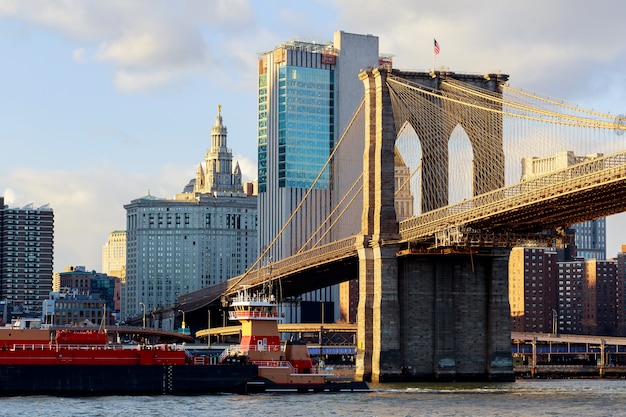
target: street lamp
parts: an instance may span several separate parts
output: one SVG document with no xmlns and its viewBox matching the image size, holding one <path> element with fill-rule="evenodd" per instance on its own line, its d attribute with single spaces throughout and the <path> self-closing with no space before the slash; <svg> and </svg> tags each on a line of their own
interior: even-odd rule
<svg viewBox="0 0 626 417">
<path fill-rule="evenodd" d="M 207 338 L 207 345 L 210 349 L 211 343 L 211 338 L 210 334 L 211 326 L 211 313 L 210 308 L 207 309 L 208 315 L 208 319 Z"/>
<path fill-rule="evenodd" d="M 143 312 L 142 324 L 142 328 L 145 329 L 146 325 L 146 307 L 144 303 L 142 302 L 138 303 L 142 306 Z"/>
<path fill-rule="evenodd" d="M 185 313 L 184 311 L 179 309 L 177 311 L 182 313 L 182 323 L 181 327 L 183 330 L 183 335 L 185 332 Z"/>
<path fill-rule="evenodd" d="M 320 299 L 321 311 L 321 320 L 319 336 L 319 362 L 318 364 L 319 368 L 320 373 L 321 371 L 325 365 L 323 357 L 323 339 L 324 325 L 323 327 L 324 321 L 324 301 Z"/>
<path fill-rule="evenodd" d="M 553 323 L 553 335 L 556 336 L 557 336 L 558 330 L 558 314 L 556 310 L 554 309 L 552 309 Z"/>
</svg>

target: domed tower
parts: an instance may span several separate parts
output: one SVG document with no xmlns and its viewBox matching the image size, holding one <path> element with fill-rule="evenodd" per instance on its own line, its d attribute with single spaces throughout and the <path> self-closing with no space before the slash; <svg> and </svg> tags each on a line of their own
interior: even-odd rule
<svg viewBox="0 0 626 417">
<path fill-rule="evenodd" d="M 227 148 L 227 129 L 223 124 L 221 113 L 221 105 L 218 105 L 218 112 L 215 124 L 212 128 L 211 133 L 211 148 L 206 152 L 204 177 L 203 181 L 196 180 L 195 192 L 203 193 L 222 192 L 243 192 L 243 188 L 241 180 L 241 173 L 237 163 L 234 174 L 232 168 L 232 154 L 231 150 Z"/>
</svg>

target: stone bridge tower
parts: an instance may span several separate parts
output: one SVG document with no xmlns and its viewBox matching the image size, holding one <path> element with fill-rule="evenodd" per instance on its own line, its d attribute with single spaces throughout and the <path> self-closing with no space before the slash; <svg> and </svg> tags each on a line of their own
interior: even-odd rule
<svg viewBox="0 0 626 417">
<path fill-rule="evenodd" d="M 457 254 L 453 256 L 433 254 L 399 258 L 398 227 L 394 205 L 394 151 L 398 130 L 387 82 L 389 71 L 382 69 L 369 69 L 359 74 L 365 88 L 365 135 L 362 233 L 357 245 L 359 256 L 359 291 L 356 378 L 381 382 L 405 379 L 470 380 L 509 380 L 513 378 L 511 357 L 508 297 L 508 250 L 481 250 L 474 254 Z M 457 109 L 442 102 L 440 112 L 453 112 L 458 118 L 419 118 L 415 108 L 408 120 L 422 142 L 422 202 L 422 213 L 448 205 L 448 138 L 458 123 L 467 131 L 474 152 L 474 196 L 504 186 L 504 155 L 501 142 L 495 146 L 503 152 L 493 152 L 494 146 L 483 143 L 480 129 L 473 125 L 460 105 Z M 393 70 L 391 74 L 434 88 L 440 88 L 442 77 L 449 76 L 500 93 L 500 85 L 508 77 L 496 75 L 489 77 L 450 74 L 406 73 Z M 500 129 L 496 137 L 502 138 L 501 123 L 494 119 L 492 125 Z"/>
</svg>

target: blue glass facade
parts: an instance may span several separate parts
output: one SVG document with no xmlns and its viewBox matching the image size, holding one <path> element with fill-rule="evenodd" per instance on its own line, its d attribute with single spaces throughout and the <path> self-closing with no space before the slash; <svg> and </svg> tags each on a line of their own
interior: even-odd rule
<svg viewBox="0 0 626 417">
<path fill-rule="evenodd" d="M 577 256 L 587 259 L 598 259 L 602 260 L 606 259 L 606 218 L 601 218 L 599 219 L 577 224 L 572 226 L 575 231 L 575 241 L 577 248 Z"/>
<path fill-rule="evenodd" d="M 333 146 L 334 122 L 334 70 L 284 65 L 278 69 L 278 101 L 277 105 L 278 115 L 278 187 L 310 188 L 324 166 L 327 162 Z M 268 101 L 267 74 L 262 74 L 259 78 L 259 123 L 258 128 L 259 192 L 266 192 L 267 178 L 267 121 Z M 314 188 L 319 189 L 330 189 L 330 167 L 326 167 Z"/>
</svg>

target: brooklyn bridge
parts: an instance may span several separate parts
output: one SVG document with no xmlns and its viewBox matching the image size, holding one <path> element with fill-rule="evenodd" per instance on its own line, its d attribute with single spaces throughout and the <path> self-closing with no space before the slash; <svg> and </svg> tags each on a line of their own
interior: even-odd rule
<svg viewBox="0 0 626 417">
<path fill-rule="evenodd" d="M 407 377 L 446 380 L 513 380 L 508 292 L 508 257 L 512 247 L 523 245 L 562 245 L 567 243 L 566 227 L 624 211 L 626 192 L 625 119 L 577 107 L 571 104 L 510 87 L 506 74 L 459 74 L 447 71 L 411 72 L 379 68 L 363 70 L 364 99 L 336 144 L 327 163 L 333 179 L 333 205 L 325 220 L 289 258 L 268 261 L 268 247 L 246 273 L 214 286 L 180 296 L 178 307 L 190 316 L 206 317 L 208 310 L 219 308 L 242 286 L 261 287 L 272 283 L 282 298 L 295 297 L 309 291 L 353 280 L 358 283 L 356 379 L 386 381 Z M 284 244 L 292 229 L 310 221 L 307 213 L 295 211 L 271 244 Z M 534 174 L 526 168 L 534 163 L 550 165 L 552 155 L 560 155 L 566 163 Z"/>
</svg>

